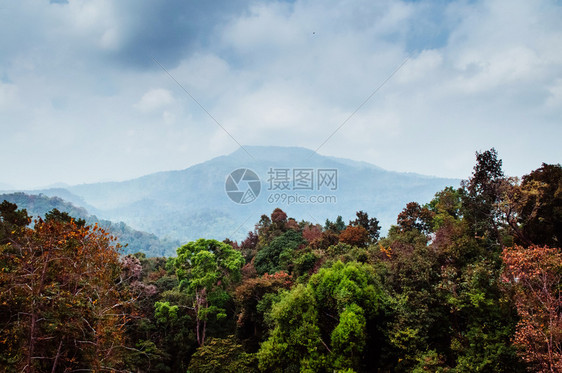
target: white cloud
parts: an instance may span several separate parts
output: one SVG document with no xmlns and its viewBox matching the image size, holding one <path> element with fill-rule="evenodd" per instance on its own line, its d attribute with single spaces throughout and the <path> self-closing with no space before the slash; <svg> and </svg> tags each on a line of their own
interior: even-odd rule
<svg viewBox="0 0 562 373">
<path fill-rule="evenodd" d="M 547 97 L 546 105 L 551 108 L 556 108 L 561 109 L 562 107 L 562 78 L 560 78 L 553 82 L 553 83 L 548 89 L 548 90 L 550 94 L 548 98 Z"/>
<path fill-rule="evenodd" d="M 159 88 L 155 88 L 157 89 L 152 89 L 145 93 L 141 98 L 134 106 L 136 108 L 142 112 L 147 113 L 151 112 L 158 111 L 174 103 L 174 99 L 172 93 L 165 89 Z"/>
<path fill-rule="evenodd" d="M 159 170 L 180 168 L 235 150 L 237 145 L 151 58 L 158 58 L 178 82 L 241 144 L 297 145 L 316 149 L 377 88 L 408 55 L 410 59 L 321 149 L 320 153 L 365 160 L 389 169 L 458 177 L 469 176 L 476 151 L 495 146 L 500 152 L 507 172 L 520 175 L 540 166 L 540 162 L 560 162 L 562 151 L 558 143 L 562 133 L 562 48 L 562 6 L 550 1 L 503 0 L 455 1 L 440 5 L 396 0 L 373 1 L 298 0 L 293 3 L 272 1 L 255 3 L 244 12 L 235 12 L 202 30 L 186 28 L 165 36 L 168 25 L 161 24 L 161 7 L 151 12 L 152 3 L 132 9 L 136 2 L 78 1 L 56 6 L 24 0 L 13 3 L 10 17 L 0 19 L 0 106 L 2 141 L 0 159 L 14 158 L 3 182 L 11 184 L 47 184 L 58 181 L 77 182 L 133 177 Z M 143 30 L 143 37 L 160 36 L 145 45 L 163 45 L 173 40 L 173 58 L 162 59 L 140 41 L 132 50 L 126 47 Z M 65 163 L 73 172 L 53 167 L 36 170 L 35 158 L 46 164 Z M 45 137 L 57 143 L 56 136 L 68 138 L 60 152 L 45 144 Z M 94 154 L 93 165 L 86 169 L 78 163 Z M 187 38 L 195 41 L 189 46 L 176 41 Z M 114 169 L 95 165 L 115 164 Z"/>
</svg>

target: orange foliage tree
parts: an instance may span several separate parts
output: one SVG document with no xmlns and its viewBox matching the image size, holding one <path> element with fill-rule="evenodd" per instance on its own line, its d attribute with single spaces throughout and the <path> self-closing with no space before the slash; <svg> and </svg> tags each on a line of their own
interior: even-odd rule
<svg viewBox="0 0 562 373">
<path fill-rule="evenodd" d="M 514 343 L 521 348 L 522 358 L 535 367 L 535 371 L 546 372 L 562 371 L 562 273 L 562 251 L 558 248 L 541 247 L 533 245 L 528 248 L 517 246 L 504 249 L 503 258 L 505 265 L 504 280 L 512 284 L 515 291 L 515 300 L 520 319 L 518 324 Z"/>
<path fill-rule="evenodd" d="M 37 220 L 33 229 L 25 227 L 16 237 L 12 237 L 0 247 L 0 353 L 9 371 L 31 372 L 44 371 L 54 372 L 86 369 L 94 371 L 115 370 L 121 367 L 125 350 L 124 343 L 124 326 L 128 319 L 128 308 L 131 300 L 119 280 L 120 267 L 117 249 L 112 237 L 96 226 L 86 227 L 73 221 Z"/>
<path fill-rule="evenodd" d="M 369 240 L 368 231 L 362 226 L 349 226 L 339 235 L 339 241 L 353 246 L 363 247 L 368 245 Z"/>
</svg>

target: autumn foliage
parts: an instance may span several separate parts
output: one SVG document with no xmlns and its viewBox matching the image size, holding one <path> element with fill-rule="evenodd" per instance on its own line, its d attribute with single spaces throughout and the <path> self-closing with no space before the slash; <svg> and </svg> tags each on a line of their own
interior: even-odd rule
<svg viewBox="0 0 562 373">
<path fill-rule="evenodd" d="M 361 226 L 349 226 L 339 235 L 339 241 L 347 244 L 361 247 L 365 246 L 368 242 L 368 233 L 366 229 Z"/>
<path fill-rule="evenodd" d="M 478 153 L 473 175 L 458 188 L 444 188 L 428 204 L 408 203 L 382 238 L 378 219 L 360 210 L 346 226 L 341 216 L 322 225 L 293 219 L 278 207 L 269 215 L 263 215 L 244 241 L 201 239 L 187 243 L 177 249 L 177 257 L 151 258 L 142 253 L 122 256 L 114 239 L 97 226 L 90 227 L 55 209 L 33 223 L 26 212 L 7 202 L 0 203 L 0 372 L 219 372 L 497 372 L 562 372 L 562 170 L 561 165 L 545 165 L 520 179 L 504 176 L 496 150 Z"/>
<path fill-rule="evenodd" d="M 122 363 L 124 340 L 123 328 L 128 320 L 129 296 L 119 282 L 120 265 L 118 252 L 112 238 L 100 228 L 79 226 L 73 221 L 37 220 L 33 229 L 21 227 L 18 234 L 9 238 L 7 243 L 0 247 L 0 321 L 3 327 L 0 331 L 0 354 L 3 360 L 2 365 L 25 372 L 64 371 L 85 368 L 97 370 L 118 368 Z"/>
<path fill-rule="evenodd" d="M 524 359 L 531 364 L 536 366 L 536 370 L 542 372 L 562 371 L 562 287 L 562 251 L 558 248 L 532 246 L 526 248 L 519 246 L 503 250 L 503 258 L 505 265 L 504 280 L 512 284 L 515 290 L 515 301 L 520 318 L 515 336 L 515 343 L 521 348 Z"/>
</svg>

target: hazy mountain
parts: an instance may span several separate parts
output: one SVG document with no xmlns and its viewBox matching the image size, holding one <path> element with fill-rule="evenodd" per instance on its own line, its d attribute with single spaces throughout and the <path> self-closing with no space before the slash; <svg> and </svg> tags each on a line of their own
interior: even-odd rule
<svg viewBox="0 0 562 373">
<path fill-rule="evenodd" d="M 185 241 L 202 237 L 242 239 L 263 214 L 268 214 L 278 206 L 293 217 L 323 224 L 327 218 L 334 219 L 341 214 L 346 221 L 353 217 L 356 211 L 363 210 L 378 218 L 385 229 L 395 222 L 397 215 L 409 201 L 428 202 L 435 193 L 447 186 L 458 186 L 460 180 L 430 177 L 417 174 L 392 172 L 368 163 L 319 155 L 308 149 L 292 147 L 266 147 L 248 146 L 229 155 L 218 157 L 183 170 L 156 173 L 128 181 L 87 184 L 40 191 L 48 195 L 58 195 L 88 209 L 100 217 L 116 221 L 123 221 L 136 229 L 154 233 L 160 237 Z M 250 168 L 259 176 L 260 193 L 254 202 L 242 205 L 233 202 L 225 192 L 225 182 L 232 171 L 241 168 Z M 313 190 L 294 189 L 293 181 L 298 185 L 303 179 L 293 180 L 293 174 L 300 170 L 313 170 Z M 318 170 L 337 170 L 337 187 L 333 191 L 326 183 L 318 190 Z M 289 203 L 281 201 L 283 197 L 308 199 L 311 195 L 337 199 L 336 203 Z M 279 186 L 285 169 L 288 176 L 288 190 L 268 190 L 272 187 Z M 248 190 L 248 180 L 242 180 Z M 237 186 L 236 181 L 228 187 Z"/>
<path fill-rule="evenodd" d="M 45 214 L 55 208 L 62 212 L 66 212 L 73 217 L 79 219 L 84 219 L 90 225 L 97 224 L 108 232 L 115 236 L 123 247 L 123 252 L 128 253 L 143 252 L 149 256 L 155 256 L 174 255 L 176 250 L 179 245 L 179 241 L 169 240 L 160 240 L 156 235 L 132 229 L 123 222 L 112 222 L 107 220 L 101 219 L 94 215 L 90 215 L 87 210 L 82 207 L 78 207 L 58 197 L 50 197 L 43 194 L 35 195 L 22 193 L 16 193 L 0 194 L 0 202 L 6 200 L 9 202 L 17 204 L 19 209 L 26 209 L 28 214 L 34 218 L 39 217 L 44 218 Z"/>
</svg>

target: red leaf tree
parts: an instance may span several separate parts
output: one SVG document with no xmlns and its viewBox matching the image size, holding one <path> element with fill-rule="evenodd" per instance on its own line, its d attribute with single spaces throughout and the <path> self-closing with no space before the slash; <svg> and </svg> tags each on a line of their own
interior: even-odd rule
<svg viewBox="0 0 562 373">
<path fill-rule="evenodd" d="M 515 300 L 517 309 L 521 318 L 518 324 L 514 343 L 520 347 L 523 359 L 535 366 L 536 370 L 542 372 L 557 372 L 562 371 L 562 296 L 561 292 L 562 280 L 562 252 L 557 248 L 541 247 L 533 245 L 528 248 L 518 246 L 504 249 L 503 258 L 505 265 L 504 280 L 512 284 L 515 291 Z"/>
</svg>

